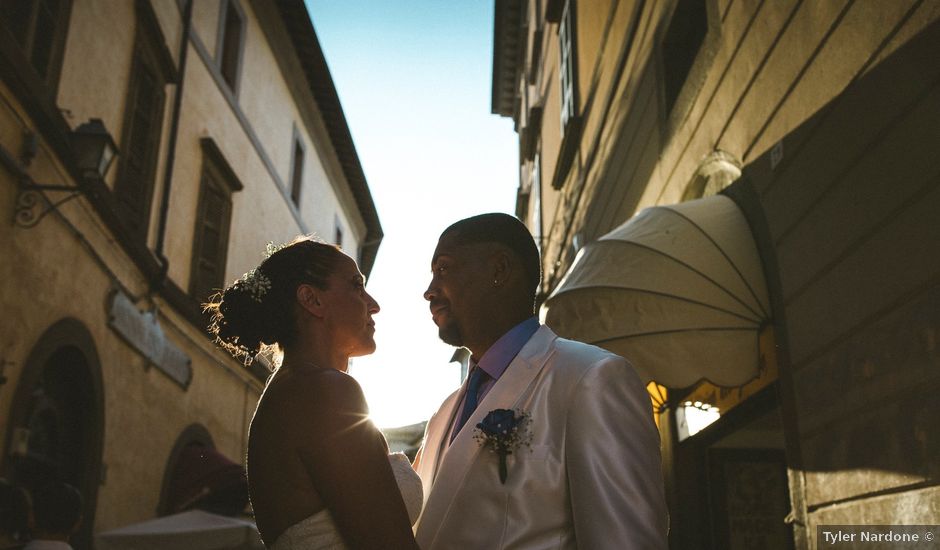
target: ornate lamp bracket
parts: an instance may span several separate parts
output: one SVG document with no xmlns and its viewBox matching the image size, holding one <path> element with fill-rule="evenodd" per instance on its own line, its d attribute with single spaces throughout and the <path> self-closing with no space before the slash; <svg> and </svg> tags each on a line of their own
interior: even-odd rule
<svg viewBox="0 0 940 550">
<path fill-rule="evenodd" d="M 24 181 L 18 190 L 15 198 L 14 215 L 13 221 L 15 226 L 23 228 L 31 228 L 38 224 L 45 216 L 63 204 L 82 194 L 82 190 L 78 187 L 66 185 L 51 185 L 34 183 L 30 181 Z M 69 193 L 64 197 L 54 201 L 50 200 L 42 192 L 45 191 L 55 191 Z"/>
<path fill-rule="evenodd" d="M 30 130 L 25 134 L 19 163 L 4 150 L 0 152 L 0 161 L 18 175 L 19 185 L 14 204 L 13 221 L 15 226 L 26 228 L 34 227 L 48 214 L 81 194 L 85 191 L 83 182 L 89 180 L 103 180 L 118 151 L 115 143 L 100 119 L 94 118 L 76 128 L 69 135 L 72 161 L 78 174 L 79 185 L 53 184 L 36 183 L 24 170 L 36 156 L 39 148 L 37 136 Z M 64 197 L 53 200 L 47 197 L 45 192 L 60 192 L 67 193 Z"/>
</svg>

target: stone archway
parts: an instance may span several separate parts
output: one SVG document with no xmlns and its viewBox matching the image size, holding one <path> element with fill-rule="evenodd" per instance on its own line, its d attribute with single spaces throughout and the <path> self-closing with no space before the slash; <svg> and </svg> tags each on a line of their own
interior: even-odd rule
<svg viewBox="0 0 940 550">
<path fill-rule="evenodd" d="M 160 516 L 196 509 L 227 516 L 235 516 L 243 512 L 248 502 L 248 487 L 244 467 L 228 458 L 216 449 L 208 430 L 199 423 L 189 426 L 180 434 L 170 454 L 165 471 L 158 512 Z"/>
<path fill-rule="evenodd" d="M 157 516 L 164 516 L 175 512 L 171 503 L 173 476 L 183 455 L 189 447 L 197 447 L 209 449 L 215 449 L 214 443 L 210 433 L 202 424 L 194 423 L 185 428 L 178 437 L 171 451 L 164 469 L 164 478 L 161 489 L 161 493 L 157 511 Z"/>
<path fill-rule="evenodd" d="M 101 480 L 104 422 L 103 387 L 99 357 L 91 334 L 81 322 L 67 317 L 50 326 L 37 341 L 29 355 L 13 398 L 9 428 L 7 432 L 2 471 L 4 476 L 27 489 L 34 488 L 46 480 L 58 478 L 77 487 L 84 497 L 84 519 L 81 529 L 72 542 L 76 550 L 86 550 L 91 548 L 98 487 Z"/>
</svg>

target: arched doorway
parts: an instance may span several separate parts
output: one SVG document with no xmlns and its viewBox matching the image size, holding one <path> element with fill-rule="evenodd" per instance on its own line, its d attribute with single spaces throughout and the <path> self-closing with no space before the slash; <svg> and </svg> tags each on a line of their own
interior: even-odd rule
<svg viewBox="0 0 940 550">
<path fill-rule="evenodd" d="M 40 338 L 31 351 L 14 396 L 2 468 L 4 476 L 26 489 L 33 489 L 52 479 L 59 479 L 77 487 L 84 497 L 83 525 L 72 541 L 76 550 L 89 550 L 91 546 L 98 487 L 100 482 L 104 423 L 103 397 L 100 365 L 93 338 L 83 324 L 76 319 L 63 319 L 50 327 Z"/>
<path fill-rule="evenodd" d="M 248 502 L 248 487 L 243 466 L 231 460 L 216 449 L 210 434 L 205 427 L 198 423 L 188 426 L 178 437 L 168 459 L 157 513 L 161 516 L 177 513 L 192 509 L 198 509 L 221 515 L 234 517 L 243 512 Z"/>
</svg>

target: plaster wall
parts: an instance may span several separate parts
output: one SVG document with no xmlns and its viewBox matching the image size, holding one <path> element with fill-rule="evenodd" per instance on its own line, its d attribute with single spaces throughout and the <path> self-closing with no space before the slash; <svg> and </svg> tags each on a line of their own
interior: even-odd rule
<svg viewBox="0 0 940 550">
<path fill-rule="evenodd" d="M 243 71 L 252 75 L 252 83 L 243 82 L 239 103 L 274 164 L 281 179 L 285 194 L 290 194 L 295 128 L 304 148 L 303 184 L 301 192 L 299 210 L 310 231 L 329 241 L 333 240 L 334 220 L 337 216 L 342 222 L 344 236 L 349 235 L 353 249 L 358 246 L 362 230 L 352 231 L 353 224 L 349 221 L 356 218 L 348 205 L 343 204 L 331 184 L 321 159 L 325 153 L 319 141 L 311 138 L 312 134 L 294 100 L 294 95 L 268 42 L 253 16 L 249 21 L 249 32 L 246 46 Z M 249 11 L 253 9 L 249 4 L 244 8 Z"/>
<path fill-rule="evenodd" d="M 208 53 L 216 42 L 214 29 L 207 37 L 200 34 L 214 28 L 208 22 L 218 19 L 218 13 L 211 15 L 207 5 L 200 6 L 198 21 L 185 82 L 176 173 L 196 177 L 202 162 L 200 149 L 191 145 L 201 137 L 213 137 L 246 188 L 233 195 L 233 219 L 244 219 L 247 223 L 232 225 L 226 281 L 231 281 L 256 265 L 262 258 L 265 242 L 283 242 L 307 231 L 332 241 L 336 219 L 341 225 L 347 250 L 357 251 L 365 227 L 357 212 L 338 197 L 320 160 L 321 153 L 303 124 L 293 96 L 248 3 L 241 3 L 247 19 L 239 89 L 232 95 L 222 88 L 225 84 L 212 75 L 218 71 L 214 56 Z M 174 224 L 167 241 L 180 261 L 170 272 L 185 289 L 188 285 L 191 256 L 191 237 L 198 191 L 197 179 L 186 190 L 174 189 L 173 202 L 182 206 L 171 210 L 182 215 L 181 223 Z M 289 188 L 295 126 L 305 146 L 304 177 L 300 209 L 291 203 Z M 242 231 L 254 223 L 254 227 L 267 227 L 267 231 Z M 293 220 L 293 223 L 269 223 L 273 220 Z"/>
<path fill-rule="evenodd" d="M 546 216 L 550 245 L 546 251 L 546 266 L 561 259 L 561 274 L 573 258 L 563 254 L 572 237 L 580 231 L 582 245 L 612 229 L 646 206 L 678 202 L 703 158 L 719 148 L 745 164 L 766 153 L 788 133 L 825 106 L 851 83 L 936 18 L 937 2 L 858 3 L 789 1 L 768 3 L 727 2 L 709 3 L 710 29 L 672 114 L 663 112 L 659 45 L 672 8 L 668 3 L 644 3 L 642 12 L 631 15 L 632 2 L 619 2 L 612 8 L 583 2 L 578 5 L 579 80 L 585 128 L 579 150 L 560 196 L 546 185 L 544 203 L 565 205 Z M 547 124 L 558 116 L 548 88 L 542 136 L 545 144 L 557 130 Z M 557 55 L 557 34 L 551 25 L 550 39 L 542 71 L 547 76 Z M 558 149 L 543 146 L 543 180 L 550 179 Z M 638 27 L 633 44 L 626 44 L 626 29 L 634 22 Z M 619 73 L 617 60 L 626 53 Z M 595 23 L 611 20 L 610 27 Z M 613 100 L 607 103 L 603 99 L 612 93 Z"/>
<path fill-rule="evenodd" d="M 585 132 L 558 204 L 544 261 L 560 278 L 574 256 L 565 256 L 576 233 L 593 240 L 630 218 L 640 208 L 679 201 L 704 157 L 718 149 L 739 160 L 758 195 L 771 234 L 764 251 L 776 260 L 782 309 L 775 320 L 786 335 L 789 363 L 781 367 L 781 378 L 792 377 L 792 394 L 783 393 L 788 454 L 794 514 L 810 528 L 821 523 L 937 523 L 935 486 L 940 472 L 936 393 L 940 386 L 938 348 L 940 264 L 931 247 L 940 240 L 935 216 L 940 207 L 935 144 L 940 142 L 936 121 L 940 119 L 940 75 L 934 57 L 940 46 L 940 2 L 933 0 L 891 2 L 759 2 L 719 0 L 709 4 L 710 28 L 673 112 L 664 112 L 660 44 L 671 10 L 669 3 L 647 2 L 639 15 L 636 38 L 619 73 L 613 60 L 625 51 L 625 1 L 616 4 L 611 32 L 601 40 L 594 35 L 605 7 L 579 1 L 580 82 Z M 548 122 L 557 119 L 559 105 L 546 102 L 542 140 L 548 139 Z M 553 158 L 543 159 L 543 180 L 547 191 Z M 558 52 L 550 46 L 543 62 L 543 76 Z M 545 158 L 558 149 L 542 148 Z M 605 109 L 604 93 L 614 98 Z M 590 20 L 594 31 L 580 28 Z"/>
<path fill-rule="evenodd" d="M 125 113 L 127 102 L 127 87 L 130 77 L 135 39 L 140 19 L 134 2 L 110 2 L 106 0 L 93 0 L 72 8 L 58 92 L 57 104 L 63 110 L 70 125 L 74 128 L 92 118 L 100 118 L 117 144 L 119 156 L 125 147 L 124 138 Z M 179 36 L 182 31 L 182 19 L 174 0 L 151 0 L 164 42 L 163 47 L 178 65 Z M 165 163 L 169 134 L 166 130 L 171 118 L 175 86 L 167 84 L 164 89 L 165 94 L 161 136 L 154 176 L 154 198 L 161 196 L 166 168 Z M 150 210 L 148 245 L 154 246 L 159 207 L 155 205 Z M 118 173 L 120 155 L 105 178 L 112 190 Z M 108 40 L 101 40 L 103 29 L 107 29 Z"/>
<path fill-rule="evenodd" d="M 99 358 L 104 395 L 104 478 L 99 488 L 95 532 L 151 518 L 156 510 L 170 450 L 183 429 L 197 419 L 212 433 L 218 450 L 236 462 L 244 456 L 246 423 L 260 392 L 260 383 L 244 371 L 234 370 L 225 357 L 183 319 L 174 316 L 160 299 L 147 296 L 147 284 L 81 198 L 67 203 L 29 230 L 8 225 L 0 233 L 0 255 L 8 260 L 0 263 L 0 299 L 5 319 L 0 344 L 8 382 L 0 388 L 0 426 L 9 427 L 11 403 L 27 359 L 41 334 L 56 321 L 68 317 L 79 320 L 93 336 Z M 167 338 L 192 359 L 193 378 L 185 390 L 142 357 L 107 326 L 110 295 L 119 288 L 138 300 L 138 308 L 164 310 L 161 320 Z M 68 182 L 64 172 L 46 149 L 31 163 L 30 176 L 38 181 Z M 2 147 L 18 151 L 16 127 L 23 123 L 15 106 L 5 101 L 0 112 L 0 127 L 4 128 Z M 0 173 L 0 212 L 12 212 L 17 186 L 5 170 Z"/>
<path fill-rule="evenodd" d="M 250 6 L 244 5 L 248 22 L 240 88 L 235 104 L 230 103 L 213 72 L 217 70 L 214 61 L 199 53 L 200 44 L 208 49 L 208 40 L 200 36 L 190 52 L 185 81 L 167 240 L 167 255 L 171 258 L 170 275 L 182 288 L 188 288 L 192 255 L 192 240 L 203 159 L 199 138 L 211 137 L 245 187 L 232 195 L 234 224 L 230 231 L 225 281 L 230 283 L 261 262 L 267 241 L 284 242 L 306 231 L 318 234 L 326 240 L 333 240 L 334 220 L 338 219 L 342 227 L 347 250 L 355 251 L 361 239 L 357 226 L 335 195 L 316 151 L 305 132 L 300 132 L 306 147 L 301 210 L 296 209 L 289 196 L 289 179 L 293 148 L 293 127 L 299 115 L 261 31 L 251 16 Z M 262 154 L 273 163 L 279 181 L 272 176 Z M 248 132 L 254 133 L 256 140 L 250 139 Z"/>
<path fill-rule="evenodd" d="M 220 0 L 196 0 L 193 5 L 192 26 L 193 31 L 203 42 L 209 55 L 212 59 L 216 59 L 216 50 L 221 14 L 221 8 L 224 3 Z"/>
<path fill-rule="evenodd" d="M 0 306 L 5 320 L 0 325 L 0 360 L 7 383 L 0 386 L 0 444 L 7 444 L 12 402 L 27 359 L 42 334 L 57 320 L 74 317 L 90 332 L 99 359 L 103 387 L 103 474 L 96 498 L 95 533 L 154 517 L 169 455 L 181 432 L 195 422 L 204 425 L 220 452 L 238 463 L 245 454 L 247 429 L 262 383 L 209 341 L 202 326 L 196 326 L 156 292 L 89 199 L 80 196 L 64 204 L 31 229 L 0 224 Z M 194 34 L 189 45 L 176 150 L 165 249 L 169 262 L 169 279 L 185 291 L 189 285 L 193 233 L 204 154 L 199 139 L 211 137 L 245 188 L 233 194 L 233 209 L 225 281 L 230 282 L 261 261 L 266 241 L 288 241 L 306 228 L 332 241 L 335 220 L 341 224 L 347 252 L 356 253 L 366 228 L 348 189 L 346 180 L 338 179 L 337 160 L 323 152 L 332 146 L 322 128 L 310 129 L 294 102 L 314 100 L 293 95 L 248 4 L 242 0 L 247 26 L 240 92 L 233 102 L 218 82 L 215 54 L 220 3 L 215 0 L 194 0 Z M 86 1 L 73 3 L 56 101 L 72 129 L 90 118 L 101 118 L 121 149 L 128 79 L 138 19 L 135 2 Z M 108 326 L 108 307 L 115 288 L 128 295 L 140 311 L 153 311 L 167 339 L 191 359 L 192 379 L 186 389 L 148 362 Z M 74 185 L 66 168 L 42 135 L 50 129 L 35 127 L 28 109 L 6 83 L 0 83 L 0 146 L 13 157 L 22 150 L 24 130 L 30 128 L 39 138 L 39 152 L 26 171 L 35 182 Z M 167 85 L 148 246 L 153 251 L 166 160 L 175 84 Z M 293 129 L 296 124 L 306 145 L 304 202 L 297 211 L 283 185 L 289 181 Z M 176 0 L 153 0 L 152 5 L 172 59 L 178 55 L 183 20 Z M 12 215 L 19 185 L 7 169 L 0 167 L 0 213 Z M 112 187 L 117 170 L 112 167 L 106 181 Z"/>
<path fill-rule="evenodd" d="M 267 241 L 275 241 L 296 235 L 300 230 L 278 185 L 270 176 L 264 164 L 201 57 L 193 51 L 187 66 L 186 80 L 184 85 L 183 114 L 180 119 L 173 191 L 170 198 L 170 212 L 166 241 L 167 255 L 170 259 L 170 277 L 183 288 L 189 288 L 193 238 L 200 180 L 205 159 L 199 140 L 206 137 L 213 139 L 224 157 L 245 187 L 231 196 L 233 207 L 225 281 L 231 282 L 260 262 Z"/>
<path fill-rule="evenodd" d="M 57 104 L 64 112 L 71 127 L 76 127 L 90 118 L 100 118 L 116 142 L 120 141 L 123 129 L 127 84 L 130 73 L 136 26 L 135 7 L 133 2 L 109 2 L 105 0 L 92 0 L 72 9 L 59 83 Z M 106 180 L 113 187 L 117 170 L 111 169 Z M 109 29 L 109 40 L 101 40 L 102 26 Z M 96 63 L 82 63 L 87 59 L 95 59 Z"/>
</svg>

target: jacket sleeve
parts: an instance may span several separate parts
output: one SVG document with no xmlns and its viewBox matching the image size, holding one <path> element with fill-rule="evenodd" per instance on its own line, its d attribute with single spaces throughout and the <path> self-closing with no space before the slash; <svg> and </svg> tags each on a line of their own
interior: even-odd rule
<svg viewBox="0 0 940 550">
<path fill-rule="evenodd" d="M 653 420 L 650 398 L 634 369 L 621 357 L 609 356 L 588 368 L 577 384 L 569 404 L 565 445 L 570 497 L 576 540 L 579 548 L 602 549 L 667 549 L 668 517 L 664 494 L 659 435 Z"/>
</svg>

